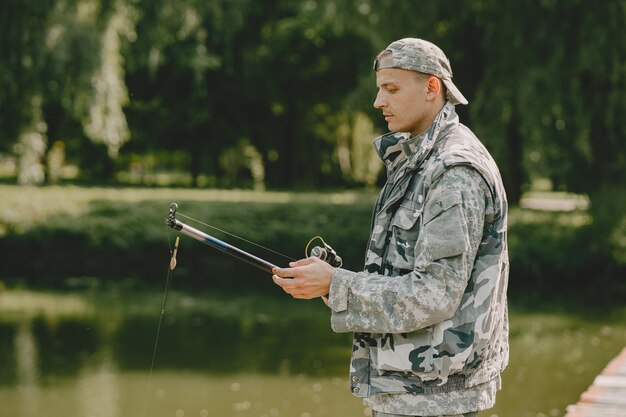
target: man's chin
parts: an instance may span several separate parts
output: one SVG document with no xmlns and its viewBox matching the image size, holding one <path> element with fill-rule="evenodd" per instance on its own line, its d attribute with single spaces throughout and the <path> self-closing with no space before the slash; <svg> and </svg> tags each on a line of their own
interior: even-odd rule
<svg viewBox="0 0 626 417">
<path fill-rule="evenodd" d="M 399 132 L 399 128 L 398 130 L 397 126 L 393 125 L 393 123 L 388 123 L 388 130 L 391 132 L 395 133 Z"/>
</svg>

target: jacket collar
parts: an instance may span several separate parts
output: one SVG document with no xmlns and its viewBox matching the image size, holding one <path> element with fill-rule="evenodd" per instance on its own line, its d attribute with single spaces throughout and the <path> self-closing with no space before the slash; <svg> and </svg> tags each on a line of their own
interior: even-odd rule
<svg viewBox="0 0 626 417">
<path fill-rule="evenodd" d="M 456 114 L 454 105 L 449 101 L 447 101 L 435 118 L 431 127 L 417 136 L 411 137 L 409 133 L 403 132 L 392 132 L 382 135 L 375 139 L 374 144 L 376 151 L 385 164 L 388 171 L 392 171 L 406 160 L 410 160 L 410 168 L 415 169 L 429 155 L 438 139 L 442 137 L 441 133 L 458 124 L 458 115 Z"/>
</svg>

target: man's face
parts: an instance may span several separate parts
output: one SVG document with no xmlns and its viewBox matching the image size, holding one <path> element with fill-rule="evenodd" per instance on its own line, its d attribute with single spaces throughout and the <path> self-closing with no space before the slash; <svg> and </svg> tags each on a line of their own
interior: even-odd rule
<svg viewBox="0 0 626 417">
<path fill-rule="evenodd" d="M 374 104 L 375 108 L 382 110 L 385 120 L 388 124 L 388 129 L 393 132 L 409 132 L 413 137 L 428 129 L 432 121 L 427 118 L 426 99 L 428 88 L 427 81 L 413 71 L 393 68 L 385 68 L 376 71 L 376 79 L 378 91 Z"/>
</svg>

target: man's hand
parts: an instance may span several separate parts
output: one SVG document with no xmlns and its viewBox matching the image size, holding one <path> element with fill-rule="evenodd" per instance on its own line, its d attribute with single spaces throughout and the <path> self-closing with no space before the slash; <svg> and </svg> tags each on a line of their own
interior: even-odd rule
<svg viewBox="0 0 626 417">
<path fill-rule="evenodd" d="M 273 281 L 294 298 L 305 299 L 311 299 L 321 296 L 327 304 L 326 296 L 329 292 L 334 268 L 327 263 L 316 257 L 312 257 L 289 263 L 290 268 L 273 268 Z"/>
</svg>

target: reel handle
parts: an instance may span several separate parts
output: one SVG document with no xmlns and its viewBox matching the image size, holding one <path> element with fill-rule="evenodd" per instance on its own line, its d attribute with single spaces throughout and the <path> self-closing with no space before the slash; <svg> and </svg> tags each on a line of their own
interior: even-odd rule
<svg viewBox="0 0 626 417">
<path fill-rule="evenodd" d="M 325 245 L 325 247 L 316 246 L 311 249 L 311 255 L 319 258 L 334 267 L 342 267 L 342 258 L 336 254 L 336 253 L 329 245 Z"/>
</svg>

